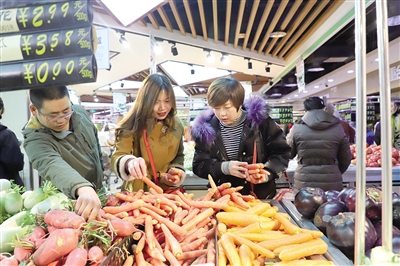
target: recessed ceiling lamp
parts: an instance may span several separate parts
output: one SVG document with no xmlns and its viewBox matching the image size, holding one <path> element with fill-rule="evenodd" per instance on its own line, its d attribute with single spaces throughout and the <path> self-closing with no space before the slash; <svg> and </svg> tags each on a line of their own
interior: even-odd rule
<svg viewBox="0 0 400 266">
<path fill-rule="evenodd" d="M 314 64 L 306 70 L 309 72 L 320 72 L 325 70 L 324 67 L 320 66 L 322 65 L 316 64 Z"/>
<path fill-rule="evenodd" d="M 271 33 L 270 32 L 270 37 L 273 38 L 281 38 L 285 36 L 286 36 L 286 32 L 282 31 L 276 31 Z"/>
<path fill-rule="evenodd" d="M 349 70 L 346 72 L 350 74 L 354 73 L 354 70 Z"/>
<path fill-rule="evenodd" d="M 229 59 L 227 54 L 223 54 L 222 52 L 222 55 L 220 59 L 220 61 L 224 64 L 228 64 L 229 63 Z"/>
<path fill-rule="evenodd" d="M 329 81 L 330 83 L 334 81 L 333 79 L 328 79 L 328 83 Z"/>
<path fill-rule="evenodd" d="M 178 54 L 177 47 L 176 49 L 176 44 L 173 42 L 172 41 L 171 52 L 173 56 L 177 56 Z"/>
<path fill-rule="evenodd" d="M 124 36 L 125 34 L 125 32 L 120 32 L 120 36 L 119 41 L 123 46 L 127 48 L 128 46 L 129 48 L 129 43 Z"/>
</svg>

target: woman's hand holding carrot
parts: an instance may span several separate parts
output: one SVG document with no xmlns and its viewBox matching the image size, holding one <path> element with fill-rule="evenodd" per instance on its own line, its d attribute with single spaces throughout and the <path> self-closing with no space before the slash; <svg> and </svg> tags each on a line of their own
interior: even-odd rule
<svg viewBox="0 0 400 266">
<path fill-rule="evenodd" d="M 170 168 L 168 172 L 160 174 L 160 181 L 168 186 L 175 186 L 179 184 L 185 179 L 186 175 L 186 174 L 183 170 L 176 168 Z"/>
<path fill-rule="evenodd" d="M 147 176 L 147 167 L 145 161 L 142 157 L 136 157 L 138 158 L 129 159 L 125 168 L 126 168 L 129 173 L 127 181 L 131 181 L 135 179 L 142 179 L 142 178 Z"/>
<path fill-rule="evenodd" d="M 247 162 L 235 161 L 230 161 L 225 163 L 228 163 L 228 170 L 230 175 L 240 178 L 245 179 L 246 177 L 247 168 L 245 167 L 249 164 Z"/>
</svg>

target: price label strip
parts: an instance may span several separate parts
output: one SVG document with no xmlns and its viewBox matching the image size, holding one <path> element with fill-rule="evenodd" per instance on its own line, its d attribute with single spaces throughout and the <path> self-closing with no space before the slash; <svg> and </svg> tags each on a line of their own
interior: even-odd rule
<svg viewBox="0 0 400 266">
<path fill-rule="evenodd" d="M 93 47 L 94 39 L 92 27 L 81 28 L 69 29 L 36 33 L 32 34 L 28 33 L 20 35 L 16 35 L 0 37 L 0 63 L 44 58 L 80 55 L 87 55 L 92 54 L 95 52 Z"/>
<path fill-rule="evenodd" d="M 90 2 L 84 1 L 65 1 L 63 2 L 32 6 L 27 6 L 23 7 L 0 10 L 0 30 L 1 34 L 13 33 L 25 31 L 32 31 L 36 32 L 42 30 L 61 28 L 82 27 L 91 25 L 93 21 L 93 9 Z"/>
<path fill-rule="evenodd" d="M 94 55 L 89 55 L 85 56 L 79 56 L 45 60 L 41 60 L 33 62 L 25 62 L 0 66 L 0 78 L 1 82 L 0 91 L 6 91 L 24 89 L 28 89 L 34 87 L 44 86 L 65 85 L 84 83 L 95 82 L 97 77 L 97 69 L 96 60 Z"/>
</svg>

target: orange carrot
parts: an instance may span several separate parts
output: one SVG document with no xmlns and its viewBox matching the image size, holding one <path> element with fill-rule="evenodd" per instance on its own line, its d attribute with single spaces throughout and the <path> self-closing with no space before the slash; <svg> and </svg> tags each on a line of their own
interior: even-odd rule
<svg viewBox="0 0 400 266">
<path fill-rule="evenodd" d="M 207 250 L 208 250 L 206 254 L 206 263 L 214 264 L 216 262 L 215 245 L 215 238 L 211 238 L 209 242 L 208 241 Z"/>
<path fill-rule="evenodd" d="M 253 213 L 259 215 L 260 215 L 266 211 L 267 210 L 271 208 L 271 205 L 268 203 L 263 203 L 265 202 L 258 204 L 252 207 L 245 211 L 248 213 Z"/>
<path fill-rule="evenodd" d="M 195 217 L 187 223 L 182 226 L 182 229 L 187 230 L 191 229 L 191 228 L 196 226 L 199 222 L 209 217 L 214 214 L 214 209 L 212 208 L 208 208 L 200 213 Z"/>
<path fill-rule="evenodd" d="M 133 196 L 134 198 L 139 199 L 141 198 L 144 193 L 144 190 L 142 189 L 138 190 Z"/>
<path fill-rule="evenodd" d="M 199 249 L 199 245 L 200 246 L 203 244 L 207 243 L 208 239 L 205 237 L 201 237 L 197 239 L 193 241 L 192 241 L 189 243 L 185 243 L 182 247 L 182 251 L 185 252 Z"/>
<path fill-rule="evenodd" d="M 273 250 L 274 253 L 279 255 L 281 251 L 287 248 L 295 247 L 299 245 L 300 244 L 290 244 L 292 245 L 287 245 L 279 247 Z"/>
<path fill-rule="evenodd" d="M 138 199 L 133 196 L 130 196 L 130 195 L 119 192 L 118 191 L 115 195 L 115 197 L 124 201 L 129 202 L 133 202 L 137 200 Z"/>
<path fill-rule="evenodd" d="M 251 241 L 241 237 L 235 234 L 231 233 L 225 233 L 232 237 L 233 241 L 238 245 L 245 244 L 253 251 L 257 253 L 265 256 L 268 258 L 275 258 L 275 254 L 271 251 L 267 249 L 262 247 L 255 243 Z"/>
<path fill-rule="evenodd" d="M 167 249 L 165 251 L 164 249 L 164 254 L 165 258 L 169 261 L 170 266 L 179 266 L 181 265 L 176 257 Z"/>
<path fill-rule="evenodd" d="M 300 227 L 299 227 L 288 220 L 282 213 L 278 212 L 277 212 L 274 217 L 277 220 L 282 224 L 286 233 L 293 235 L 300 233 Z"/>
<path fill-rule="evenodd" d="M 252 170 L 248 170 L 248 172 L 250 175 L 255 174 L 256 174 L 260 173 L 260 169 L 256 169 Z"/>
<path fill-rule="evenodd" d="M 291 235 L 291 236 L 278 239 L 268 240 L 261 242 L 258 243 L 258 245 L 265 248 L 269 250 L 273 250 L 281 246 L 293 244 L 299 244 L 313 239 L 312 235 L 309 233 L 302 233 L 295 235 Z"/>
<path fill-rule="evenodd" d="M 313 238 L 319 238 L 323 236 L 324 235 L 321 231 L 313 230 L 306 229 L 300 228 L 300 230 L 302 233 L 307 232 L 312 234 Z"/>
<path fill-rule="evenodd" d="M 211 218 L 210 217 L 206 217 L 206 218 L 197 223 L 196 226 L 197 228 L 201 228 L 208 225 L 211 221 Z"/>
<path fill-rule="evenodd" d="M 220 241 L 224 251 L 225 251 L 226 256 L 230 263 L 230 265 L 241 265 L 241 261 L 235 245 L 232 237 L 228 233 L 221 235 Z"/>
<path fill-rule="evenodd" d="M 150 204 L 146 203 L 145 204 L 144 206 L 147 208 L 148 208 L 153 211 L 162 216 L 167 216 L 167 212 L 161 209 L 157 208 Z"/>
<path fill-rule="evenodd" d="M 199 208 L 209 208 L 222 209 L 226 207 L 226 204 L 220 203 L 221 202 L 203 201 L 195 201 L 187 199 L 179 190 L 177 193 L 185 203 L 192 207 Z"/>
<path fill-rule="evenodd" d="M 151 216 L 147 215 L 145 219 L 145 231 L 146 241 L 151 250 L 152 249 L 154 248 L 156 244 L 155 243 L 154 229 L 153 227 L 152 220 Z"/>
<path fill-rule="evenodd" d="M 161 250 L 161 248 L 156 246 L 155 248 L 151 249 L 150 248 L 148 245 L 145 245 L 144 249 L 147 255 L 151 256 L 150 257 L 158 260 L 164 262 L 166 261 L 166 259 L 163 254 Z"/>
<path fill-rule="evenodd" d="M 138 265 L 146 265 L 146 261 L 145 261 L 143 252 L 138 252 L 140 253 L 136 253 L 135 256 L 135 263 Z M 132 249 L 136 250 L 136 245 L 134 244 L 132 248 Z"/>
<path fill-rule="evenodd" d="M 180 255 L 179 260 L 186 260 L 191 258 L 195 258 L 207 253 L 207 249 L 202 249 L 200 250 L 195 250 L 183 252 L 181 256 Z"/>
<path fill-rule="evenodd" d="M 231 194 L 231 200 L 238 204 L 240 206 L 244 208 L 244 209 L 248 209 L 250 208 L 249 204 L 242 199 L 239 193 L 236 192 Z"/>
<path fill-rule="evenodd" d="M 174 219 L 173 222 L 179 225 L 186 216 L 188 215 L 189 211 L 185 209 L 186 210 L 182 210 L 178 213 L 175 213 Z"/>
<path fill-rule="evenodd" d="M 179 258 L 182 254 L 182 249 L 179 243 L 175 237 L 173 236 L 171 232 L 166 225 L 162 224 L 161 223 L 161 227 L 162 231 L 164 234 L 166 241 L 170 246 L 172 253 L 176 258 Z"/>
<path fill-rule="evenodd" d="M 163 193 L 163 189 L 155 184 L 154 182 L 147 177 L 143 177 L 141 180 L 150 188 L 153 188 L 157 193 L 161 194 Z"/>
<path fill-rule="evenodd" d="M 212 191 L 213 189 L 214 194 L 217 199 L 221 197 L 220 191 L 218 189 L 215 182 L 210 174 L 209 176 L 208 174 L 208 178 Z"/>
<path fill-rule="evenodd" d="M 140 253 L 141 253 L 144 247 L 146 238 L 145 237 L 143 234 L 142 236 L 137 243 L 134 251 L 135 254 Z"/>
<path fill-rule="evenodd" d="M 179 195 L 174 194 L 173 196 L 175 201 L 175 202 L 179 202 L 179 203 L 183 209 L 190 209 L 190 206 L 183 201 Z M 171 195 L 173 194 L 168 194 Z"/>
<path fill-rule="evenodd" d="M 141 207 L 144 206 L 144 201 L 140 199 L 134 202 L 130 202 L 126 204 L 118 206 L 107 206 L 103 207 L 103 210 L 107 213 L 115 214 L 121 212 L 125 211 L 128 212 L 130 211 Z"/>
<path fill-rule="evenodd" d="M 203 234 L 205 233 L 205 229 L 203 228 L 197 228 L 195 227 L 189 230 L 187 235 L 185 238 L 181 239 L 180 240 L 181 245 L 185 245 L 190 243 L 196 239 L 203 237 L 204 237 Z"/>
<path fill-rule="evenodd" d="M 198 208 L 191 208 L 188 213 L 188 214 L 184 219 L 183 217 L 182 223 L 183 225 L 187 223 L 189 221 L 193 219 L 200 211 L 200 209 Z"/>
<path fill-rule="evenodd" d="M 165 218 L 161 216 L 156 213 L 145 207 L 141 207 L 140 210 L 145 213 L 150 215 L 151 216 L 159 222 L 166 225 L 170 230 L 181 236 L 185 236 L 187 234 L 187 230 L 182 227 L 179 226 L 168 219 Z"/>
<path fill-rule="evenodd" d="M 123 220 L 127 221 L 135 225 L 142 224 L 144 224 L 144 218 L 139 218 L 138 216 L 138 218 L 130 216 L 123 218 Z"/>
</svg>

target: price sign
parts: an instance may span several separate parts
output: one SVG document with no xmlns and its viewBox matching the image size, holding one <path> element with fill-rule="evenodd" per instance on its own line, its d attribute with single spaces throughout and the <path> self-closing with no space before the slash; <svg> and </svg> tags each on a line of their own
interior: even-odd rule
<svg viewBox="0 0 400 266">
<path fill-rule="evenodd" d="M 57 28 L 78 27 L 91 25 L 93 18 L 93 13 L 90 2 L 84 1 L 65 1 L 63 2 L 32 6 L 27 6 L 23 7 L 0 10 L 0 31 L 2 34 L 19 32 L 24 31 L 32 31 L 45 30 Z"/>
<path fill-rule="evenodd" d="M 93 36 L 91 27 L 87 27 L 85 28 L 79 28 L 54 31 L 29 34 L 16 35 L 0 37 L 0 47 L 1 51 L 0 56 L 0 62 L 6 62 L 54 57 L 93 54 Z"/>
<path fill-rule="evenodd" d="M 97 67 L 94 55 L 84 56 L 68 57 L 56 59 L 43 60 L 32 62 L 27 62 L 5 65 L 1 67 L 0 75 L 1 83 L 0 91 L 5 91 L 23 89 L 28 89 L 32 87 L 60 85 L 68 85 L 72 84 L 93 82 L 96 81 L 97 75 Z"/>
<path fill-rule="evenodd" d="M 271 108 L 270 117 L 275 120 L 278 124 L 286 124 L 293 123 L 293 107 L 291 106 L 277 106 L 273 108 Z"/>
</svg>

